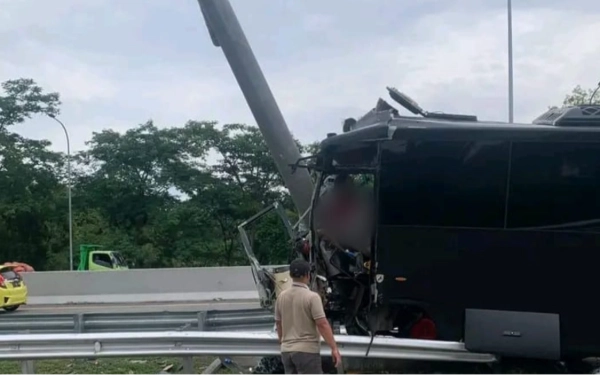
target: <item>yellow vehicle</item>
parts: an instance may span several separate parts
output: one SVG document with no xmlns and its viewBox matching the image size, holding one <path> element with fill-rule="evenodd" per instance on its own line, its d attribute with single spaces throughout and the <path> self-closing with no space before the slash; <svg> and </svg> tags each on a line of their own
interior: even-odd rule
<svg viewBox="0 0 600 375">
<path fill-rule="evenodd" d="M 12 266 L 8 266 L 0 265 L 0 307 L 7 311 L 15 311 L 22 305 L 27 303 L 27 299 L 28 291 L 23 279 L 20 274 L 17 273 Z"/>
</svg>

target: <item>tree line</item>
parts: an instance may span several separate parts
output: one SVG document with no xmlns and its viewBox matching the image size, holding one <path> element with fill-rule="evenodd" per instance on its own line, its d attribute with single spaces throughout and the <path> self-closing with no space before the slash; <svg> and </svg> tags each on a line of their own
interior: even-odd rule
<svg viewBox="0 0 600 375">
<path fill-rule="evenodd" d="M 121 133 L 109 129 L 93 133 L 86 150 L 71 155 L 72 174 L 73 242 L 77 265 L 79 244 L 100 244 L 121 252 L 137 267 L 232 266 L 246 263 L 238 238 L 237 225 L 274 201 L 279 201 L 289 208 L 293 206 L 258 128 L 242 124 L 228 124 L 221 126 L 214 122 L 202 121 L 189 121 L 181 127 L 164 128 L 148 121 Z M 31 78 L 4 81 L 0 95 L 0 241 L 0 262 L 17 261 L 29 263 L 37 270 L 60 270 L 69 268 L 69 253 L 67 184 L 68 180 L 66 154 L 49 150 L 50 142 L 24 138 L 18 134 L 18 125 L 37 115 L 59 116 L 61 101 L 58 93 L 46 93 Z M 287 260 L 288 248 L 284 228 L 275 214 L 267 216 L 251 229 L 254 249 L 261 262 L 273 264 Z M 294 210 L 287 210 L 293 220 Z"/>
<path fill-rule="evenodd" d="M 121 133 L 109 129 L 93 133 L 86 149 L 71 156 L 71 178 L 75 264 L 78 263 L 78 244 L 99 244 L 122 252 L 137 268 L 158 267 L 229 266 L 247 264 L 239 239 L 236 226 L 276 200 L 282 202 L 292 220 L 297 219 L 290 198 L 258 128 L 242 124 L 226 124 L 221 126 L 211 121 L 189 121 L 181 127 L 160 128 L 150 120 Z M 61 103 L 59 93 L 46 93 L 33 79 L 22 79 L 3 81 L 0 102 L 0 262 L 15 261 L 28 263 L 38 270 L 64 270 L 69 268 L 69 253 L 67 184 L 69 179 L 66 153 L 52 151 L 50 141 L 28 139 L 18 134 L 19 125 L 36 116 L 59 116 Z M 274 214 L 267 216 L 251 228 L 250 233 L 256 255 L 263 264 L 279 264 L 287 260 L 289 249 L 286 231 Z M 563 100 L 565 105 L 587 103 L 592 92 L 578 86 Z M 313 151 L 315 144 L 304 145 L 297 143 L 302 152 Z"/>
</svg>

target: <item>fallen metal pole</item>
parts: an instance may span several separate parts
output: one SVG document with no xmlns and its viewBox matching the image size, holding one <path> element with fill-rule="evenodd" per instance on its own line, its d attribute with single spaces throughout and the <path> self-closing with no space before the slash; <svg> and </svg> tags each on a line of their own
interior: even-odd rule
<svg viewBox="0 0 600 375">
<path fill-rule="evenodd" d="M 285 184 L 300 215 L 310 207 L 313 185 L 308 171 L 304 169 L 299 169 L 293 174 L 290 166 L 301 157 L 298 147 L 290 132 L 281 112 L 232 7 L 228 0 L 198 0 L 201 10 L 214 45 L 222 48 L 224 54 L 262 134 Z"/>
</svg>

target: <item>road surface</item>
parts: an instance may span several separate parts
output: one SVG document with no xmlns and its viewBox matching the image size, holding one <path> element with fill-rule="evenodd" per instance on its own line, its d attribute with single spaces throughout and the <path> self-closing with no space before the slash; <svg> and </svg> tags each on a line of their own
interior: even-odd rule
<svg viewBox="0 0 600 375">
<path fill-rule="evenodd" d="M 8 314 L 16 314 L 20 315 L 25 314 L 66 314 L 89 313 L 129 313 L 171 311 L 176 312 L 194 311 L 215 310 L 235 310 L 260 308 L 259 302 L 243 301 L 205 301 L 203 302 L 185 302 L 129 304 L 85 304 L 63 305 L 28 305 L 22 306 L 16 311 Z M 0 316 L 7 314 L 0 312 Z"/>
</svg>

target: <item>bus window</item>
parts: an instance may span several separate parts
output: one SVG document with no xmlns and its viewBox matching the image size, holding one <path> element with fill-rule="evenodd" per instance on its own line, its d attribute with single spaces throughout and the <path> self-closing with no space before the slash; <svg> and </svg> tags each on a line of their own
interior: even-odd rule
<svg viewBox="0 0 600 375">
<path fill-rule="evenodd" d="M 401 148 L 395 147 L 392 141 L 382 152 L 379 199 L 379 225 L 389 225 L 502 228 L 504 224 L 509 154 L 509 142 L 435 141 L 409 141 L 406 146 Z"/>
<path fill-rule="evenodd" d="M 600 144 L 592 143 L 582 143 L 514 142 L 512 152 L 511 179 L 508 208 L 508 228 L 541 227 L 546 226 L 567 225 L 579 222 L 600 219 Z"/>
</svg>

